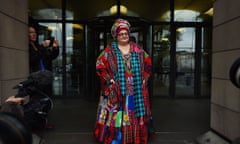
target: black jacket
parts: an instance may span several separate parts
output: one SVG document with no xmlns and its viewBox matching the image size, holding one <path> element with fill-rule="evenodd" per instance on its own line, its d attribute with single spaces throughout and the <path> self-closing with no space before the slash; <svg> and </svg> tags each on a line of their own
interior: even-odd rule
<svg viewBox="0 0 240 144">
<path fill-rule="evenodd" d="M 29 55 L 30 69 L 30 73 L 35 72 L 41 70 L 40 60 L 42 59 L 44 66 L 45 70 L 53 71 L 52 70 L 52 60 L 54 60 L 59 54 L 59 48 L 46 48 L 38 44 L 35 44 L 38 50 L 39 51 L 34 50 L 33 46 L 30 43 L 29 45 Z"/>
</svg>

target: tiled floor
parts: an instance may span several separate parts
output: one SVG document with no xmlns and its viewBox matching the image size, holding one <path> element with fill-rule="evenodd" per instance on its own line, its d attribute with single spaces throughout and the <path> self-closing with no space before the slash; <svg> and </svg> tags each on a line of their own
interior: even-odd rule
<svg viewBox="0 0 240 144">
<path fill-rule="evenodd" d="M 194 140 L 199 136 L 209 130 L 210 116 L 210 106 L 209 99 L 163 99 L 155 98 L 152 103 L 152 109 L 154 124 L 157 134 L 150 140 L 149 144 L 195 144 Z M 49 116 L 50 122 L 54 124 L 55 128 L 53 130 L 46 132 L 45 136 L 45 140 L 47 144 L 98 144 L 93 137 L 92 134 L 96 114 L 97 102 L 94 102 L 81 99 L 70 99 L 68 100 L 54 100 L 54 107 L 51 112 Z"/>
</svg>

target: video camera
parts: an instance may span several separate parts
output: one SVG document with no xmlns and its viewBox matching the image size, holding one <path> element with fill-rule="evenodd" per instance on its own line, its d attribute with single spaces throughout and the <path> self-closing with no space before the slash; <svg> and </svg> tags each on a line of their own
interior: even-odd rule
<svg viewBox="0 0 240 144">
<path fill-rule="evenodd" d="M 51 72 L 47 70 L 42 70 L 44 71 L 38 71 L 31 74 L 30 75 L 27 80 L 21 82 L 17 85 L 12 88 L 14 89 L 18 89 L 18 92 L 15 97 L 21 97 L 30 96 L 30 97 L 34 95 L 35 94 L 46 96 L 46 91 L 49 90 L 50 87 L 48 86 L 52 84 L 53 78 L 52 72 Z"/>
<path fill-rule="evenodd" d="M 27 80 L 24 81 L 13 87 L 14 89 L 18 89 L 18 93 L 14 96 L 17 97 L 23 97 L 28 96 L 30 97 L 30 101 L 27 104 L 23 105 L 24 109 L 25 116 L 29 116 L 30 118 L 34 116 L 33 115 L 37 114 L 38 116 L 45 117 L 52 108 L 53 107 L 53 103 L 48 94 L 48 91 L 51 91 L 53 78 L 52 72 L 47 70 L 42 70 L 44 71 L 38 71 L 31 74 L 30 75 Z"/>
<path fill-rule="evenodd" d="M 21 97 L 30 96 L 29 102 L 20 105 L 14 102 L 9 101 L 4 103 L 1 108 L 0 117 L 0 143 L 2 142 L 5 144 L 32 144 L 32 137 L 31 132 L 38 132 L 42 131 L 45 127 L 47 120 L 47 115 L 49 111 L 53 106 L 52 101 L 46 93 L 46 91 L 52 83 L 53 77 L 50 71 L 45 70 L 31 73 L 27 80 L 21 82 L 12 88 L 18 89 L 18 93 L 14 97 Z"/>
</svg>

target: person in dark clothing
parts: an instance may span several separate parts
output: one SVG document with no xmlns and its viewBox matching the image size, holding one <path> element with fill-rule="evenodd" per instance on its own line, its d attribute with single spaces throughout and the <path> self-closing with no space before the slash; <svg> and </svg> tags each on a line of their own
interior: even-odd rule
<svg viewBox="0 0 240 144">
<path fill-rule="evenodd" d="M 51 40 L 47 40 L 43 41 L 41 45 L 38 43 L 37 38 L 38 37 L 36 29 L 32 26 L 29 26 L 29 53 L 30 69 L 30 73 L 35 72 L 41 70 L 47 70 L 52 71 L 52 60 L 54 60 L 59 54 L 59 47 L 58 40 L 54 39 L 52 44 L 51 45 Z"/>
<path fill-rule="evenodd" d="M 22 142 L 23 141 L 26 132 L 32 133 L 42 139 L 44 136 L 45 129 L 48 121 L 47 120 L 48 113 L 50 112 L 53 107 L 53 103 L 46 93 L 49 84 L 51 84 L 53 80 L 53 76 L 51 71 L 46 70 L 42 70 L 30 74 L 27 79 L 17 84 L 12 88 L 18 90 L 16 94 L 7 98 L 1 106 L 0 111 L 0 142 L 1 140 L 1 136 L 5 136 L 4 139 L 11 133 L 17 133 L 12 136 L 13 140 L 9 141 L 9 144 L 16 144 L 16 143 L 20 144 L 19 136 Z M 7 116 L 2 114 L 11 114 L 12 118 L 6 117 Z M 22 122 L 23 125 L 16 123 L 18 120 Z M 27 144 L 29 143 L 20 143 L 22 144 Z M 14 141 L 15 137 L 17 142 Z"/>
<path fill-rule="evenodd" d="M 38 35 L 35 27 L 30 25 L 29 28 L 29 57 L 30 69 L 30 73 L 36 72 L 40 70 L 47 70 L 52 71 L 52 62 L 59 54 L 59 45 L 58 41 L 59 40 L 53 39 L 51 43 L 51 40 L 47 40 L 43 41 L 41 45 L 38 43 L 37 39 Z M 52 90 L 49 90 L 47 94 L 51 97 L 52 95 Z M 52 85 L 49 85 L 49 87 L 52 87 Z"/>
<path fill-rule="evenodd" d="M 36 72 L 42 70 L 47 70 L 52 71 L 52 62 L 59 54 L 59 44 L 57 39 L 47 40 L 43 41 L 41 45 L 37 42 L 38 35 L 35 27 L 30 25 L 29 28 L 29 53 L 30 73 Z M 52 83 L 47 86 L 51 88 L 49 89 L 45 92 L 48 96 L 52 98 L 53 96 Z M 46 126 L 47 129 L 52 129 L 54 126 L 52 124 L 48 122 Z"/>
</svg>

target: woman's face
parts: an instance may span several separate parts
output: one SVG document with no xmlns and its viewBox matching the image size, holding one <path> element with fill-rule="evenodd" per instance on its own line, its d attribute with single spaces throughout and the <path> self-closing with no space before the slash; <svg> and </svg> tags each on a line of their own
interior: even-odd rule
<svg viewBox="0 0 240 144">
<path fill-rule="evenodd" d="M 32 42 L 36 42 L 37 38 L 37 34 L 35 29 L 33 27 L 29 27 L 29 41 Z"/>
<path fill-rule="evenodd" d="M 124 29 L 120 31 L 117 35 L 117 41 L 120 43 L 128 43 L 129 41 L 129 32 L 126 30 Z"/>
</svg>

